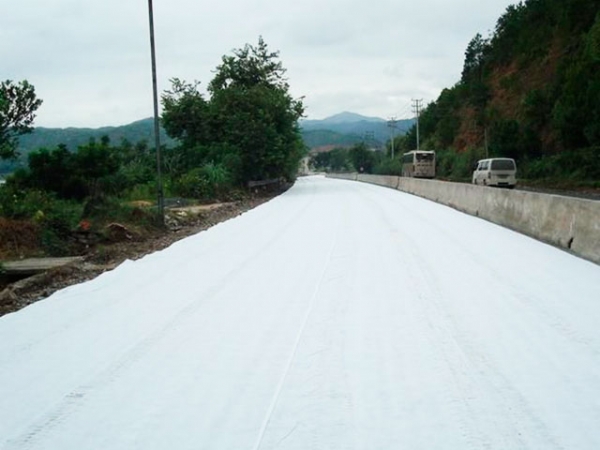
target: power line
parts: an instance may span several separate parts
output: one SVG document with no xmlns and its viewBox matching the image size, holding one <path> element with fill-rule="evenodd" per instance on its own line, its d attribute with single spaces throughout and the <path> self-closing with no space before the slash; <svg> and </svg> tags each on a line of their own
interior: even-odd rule
<svg viewBox="0 0 600 450">
<path fill-rule="evenodd" d="M 412 119 L 411 111 L 412 113 L 411 107 L 412 105 L 410 104 L 406 104 L 400 113 L 399 116 L 401 120 L 408 120 Z"/>
</svg>

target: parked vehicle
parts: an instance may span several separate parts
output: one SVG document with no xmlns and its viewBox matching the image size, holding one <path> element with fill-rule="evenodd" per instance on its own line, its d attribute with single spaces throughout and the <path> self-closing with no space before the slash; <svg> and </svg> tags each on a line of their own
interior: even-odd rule
<svg viewBox="0 0 600 450">
<path fill-rule="evenodd" d="M 435 178 L 436 156 L 434 151 L 428 151 L 414 150 L 404 154 L 402 158 L 402 176 L 406 177 L 425 178 Z"/>
<path fill-rule="evenodd" d="M 481 185 L 514 188 L 516 184 L 516 164 L 514 159 L 506 158 L 492 158 L 478 161 L 477 165 L 473 173 L 472 179 L 472 183 Z"/>
</svg>

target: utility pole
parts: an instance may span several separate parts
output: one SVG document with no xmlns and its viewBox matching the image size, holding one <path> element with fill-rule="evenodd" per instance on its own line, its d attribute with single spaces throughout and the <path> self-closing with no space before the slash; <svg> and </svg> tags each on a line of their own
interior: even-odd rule
<svg viewBox="0 0 600 450">
<path fill-rule="evenodd" d="M 394 159 L 394 148 L 395 130 L 397 127 L 397 122 L 396 118 L 393 116 L 389 119 L 388 123 L 388 127 L 392 128 L 391 129 L 391 158 Z"/>
<path fill-rule="evenodd" d="M 160 135 L 158 104 L 158 95 L 157 84 L 155 47 L 154 32 L 153 7 L 152 0 L 148 0 L 150 37 L 152 72 L 153 91 L 154 115 L 154 125 L 155 143 L 157 170 L 157 195 L 158 219 L 160 224 L 164 226 L 164 196 L 161 175 Z"/>
<path fill-rule="evenodd" d="M 413 99 L 413 103 L 412 107 L 416 117 L 416 134 L 417 146 L 416 150 L 420 150 L 419 133 L 419 116 L 422 105 L 423 100 L 421 99 Z"/>
<path fill-rule="evenodd" d="M 484 145 L 486 158 L 489 158 L 488 143 L 488 130 L 487 126 L 488 125 L 484 126 Z"/>
<path fill-rule="evenodd" d="M 364 136 L 364 138 L 365 144 L 368 150 L 370 150 L 374 144 L 375 137 L 374 136 L 374 131 L 365 131 Z"/>
</svg>

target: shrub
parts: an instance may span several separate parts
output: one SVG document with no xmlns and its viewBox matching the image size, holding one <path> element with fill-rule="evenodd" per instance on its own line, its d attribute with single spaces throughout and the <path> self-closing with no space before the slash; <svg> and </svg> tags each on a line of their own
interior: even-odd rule
<svg viewBox="0 0 600 450">
<path fill-rule="evenodd" d="M 38 249 L 40 230 L 39 225 L 31 221 L 8 219 L 0 217 L 0 257 L 22 256 L 34 252 L 37 247 Z"/>
<path fill-rule="evenodd" d="M 521 177 L 532 180 L 539 179 L 551 179 L 563 181 L 580 182 L 592 182 L 600 180 L 600 147 L 592 147 L 573 151 L 567 151 L 534 159 L 528 159 L 523 161 L 519 169 Z"/>
<path fill-rule="evenodd" d="M 402 162 L 398 159 L 386 158 L 379 162 L 373 169 L 373 174 L 388 175 L 393 175 L 400 176 L 402 173 Z"/>
<path fill-rule="evenodd" d="M 127 193 L 124 197 L 131 201 L 139 200 L 150 200 L 155 201 L 157 196 L 157 187 L 155 182 L 149 182 L 147 183 L 134 185 Z"/>
<path fill-rule="evenodd" d="M 38 219 L 42 228 L 41 239 L 42 249 L 48 254 L 54 256 L 64 256 L 72 253 L 70 238 L 74 230 L 77 228 L 82 216 L 82 206 L 78 203 L 62 200 L 56 200 L 49 205 L 47 210 L 42 212 Z"/>
<path fill-rule="evenodd" d="M 15 219 L 31 219 L 40 211 L 44 212 L 52 208 L 53 204 L 56 200 L 53 194 L 38 190 L 21 190 L 11 185 L 5 185 L 0 190 L 0 216 Z"/>
<path fill-rule="evenodd" d="M 222 165 L 209 163 L 202 167 L 191 170 L 182 176 L 176 181 L 175 190 L 177 194 L 186 197 L 198 199 L 204 201 L 214 200 L 227 195 L 231 188 L 231 179 L 228 170 Z"/>
<path fill-rule="evenodd" d="M 39 230 L 40 243 L 43 250 L 50 255 L 57 256 L 68 254 L 70 250 L 69 243 L 69 238 L 73 230 L 75 230 L 82 216 L 83 206 L 73 201 L 58 199 L 54 194 L 34 189 L 22 191 L 10 185 L 5 185 L 0 190 L 0 215 L 12 221 L 20 221 L 25 234 L 29 233 L 27 239 L 31 241 L 31 231 L 25 232 L 30 229 L 24 225 L 29 224 Z"/>
<path fill-rule="evenodd" d="M 437 177 L 446 178 L 457 181 L 466 181 L 471 179 L 472 174 L 475 163 L 480 159 L 486 158 L 483 149 L 470 149 L 465 152 L 457 153 L 451 150 L 441 151 L 437 152 Z"/>
</svg>

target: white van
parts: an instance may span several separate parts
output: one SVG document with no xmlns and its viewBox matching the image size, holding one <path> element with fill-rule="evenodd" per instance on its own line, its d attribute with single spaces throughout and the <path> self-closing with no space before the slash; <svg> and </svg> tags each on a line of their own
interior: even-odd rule
<svg viewBox="0 0 600 450">
<path fill-rule="evenodd" d="M 481 185 L 514 188 L 516 184 L 516 164 L 514 159 L 506 158 L 493 158 L 478 161 L 477 165 L 473 173 L 472 183 Z"/>
</svg>

